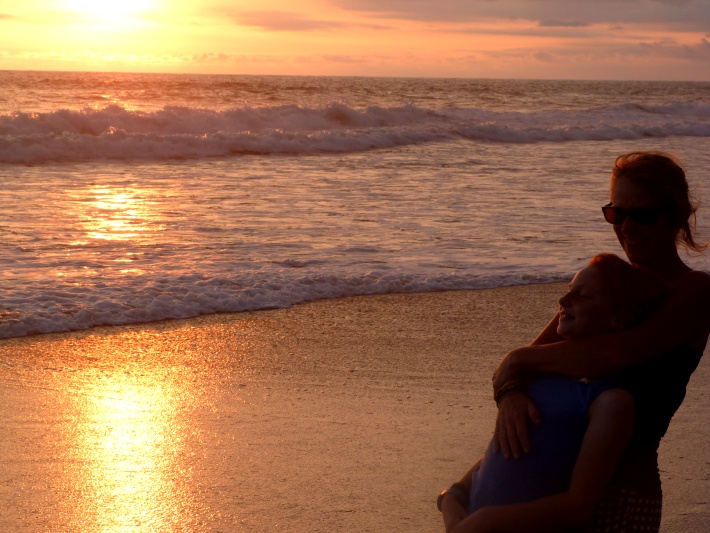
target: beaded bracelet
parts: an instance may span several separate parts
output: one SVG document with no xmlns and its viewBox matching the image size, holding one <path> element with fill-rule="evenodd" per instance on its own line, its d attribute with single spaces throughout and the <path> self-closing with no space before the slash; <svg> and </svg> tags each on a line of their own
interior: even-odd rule
<svg viewBox="0 0 710 533">
<path fill-rule="evenodd" d="M 521 383 L 515 382 L 506 382 L 499 390 L 494 393 L 494 399 L 497 405 L 499 405 L 503 398 L 513 393 L 520 392 L 525 392 L 525 387 Z"/>
</svg>

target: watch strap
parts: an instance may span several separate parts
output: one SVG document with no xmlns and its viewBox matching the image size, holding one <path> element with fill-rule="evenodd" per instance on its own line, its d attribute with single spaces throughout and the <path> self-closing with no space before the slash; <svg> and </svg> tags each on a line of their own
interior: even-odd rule
<svg viewBox="0 0 710 533">
<path fill-rule="evenodd" d="M 443 499 L 446 495 L 450 494 L 456 497 L 459 502 L 463 507 L 467 507 L 469 498 L 468 493 L 468 488 L 461 483 L 455 483 L 451 486 L 440 493 L 437 499 L 437 507 L 440 512 L 442 511 L 442 505 Z"/>
</svg>

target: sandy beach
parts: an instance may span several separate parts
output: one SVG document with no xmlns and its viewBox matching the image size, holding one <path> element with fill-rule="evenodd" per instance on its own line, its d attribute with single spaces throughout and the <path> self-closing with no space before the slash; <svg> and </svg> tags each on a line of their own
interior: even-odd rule
<svg viewBox="0 0 710 533">
<path fill-rule="evenodd" d="M 38 336 L 0 341 L 0 507 L 0 532 L 282 531 L 443 532 L 435 497 L 483 453 L 492 432 L 495 410 L 489 379 L 499 359 L 512 348 L 529 342 L 554 312 L 563 284 L 546 284 L 473 291 L 355 297 L 315 302 L 291 308 Z M 690 382 L 687 397 L 663 442 L 660 455 L 665 497 L 663 532 L 700 532 L 710 530 L 710 440 L 709 413 L 710 364 L 706 356 Z"/>
</svg>

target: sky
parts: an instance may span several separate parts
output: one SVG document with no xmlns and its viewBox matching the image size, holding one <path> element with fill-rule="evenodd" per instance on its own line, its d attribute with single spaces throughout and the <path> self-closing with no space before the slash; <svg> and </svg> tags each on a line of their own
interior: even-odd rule
<svg viewBox="0 0 710 533">
<path fill-rule="evenodd" d="M 0 70 L 67 70 L 200 73 L 496 78 L 676 80 L 710 81 L 710 0 L 258 0 L 0 0 Z"/>
</svg>

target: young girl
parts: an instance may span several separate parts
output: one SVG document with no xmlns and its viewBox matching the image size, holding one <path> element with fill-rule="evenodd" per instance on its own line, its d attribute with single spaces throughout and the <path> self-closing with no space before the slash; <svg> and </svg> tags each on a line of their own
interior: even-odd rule
<svg viewBox="0 0 710 533">
<path fill-rule="evenodd" d="M 447 532 L 489 532 L 550 531 L 581 525 L 590 518 L 630 439 L 633 426 L 634 409 L 632 395 L 615 386 L 612 380 L 590 381 L 551 376 L 533 380 L 525 391 L 536 402 L 542 422 L 530 428 L 531 452 L 517 460 L 507 460 L 502 454 L 494 453 L 492 441 L 483 459 L 473 466 L 460 481 L 440 495 L 438 504 L 443 513 Z M 602 254 L 593 258 L 587 267 L 578 272 L 571 283 L 569 290 L 561 299 L 557 333 L 565 338 L 574 339 L 625 328 L 646 317 L 661 301 L 663 294 L 661 283 L 655 278 L 611 254 Z M 506 392 L 512 394 L 519 392 L 517 388 Z M 496 399 L 506 395 L 505 389 Z"/>
</svg>

